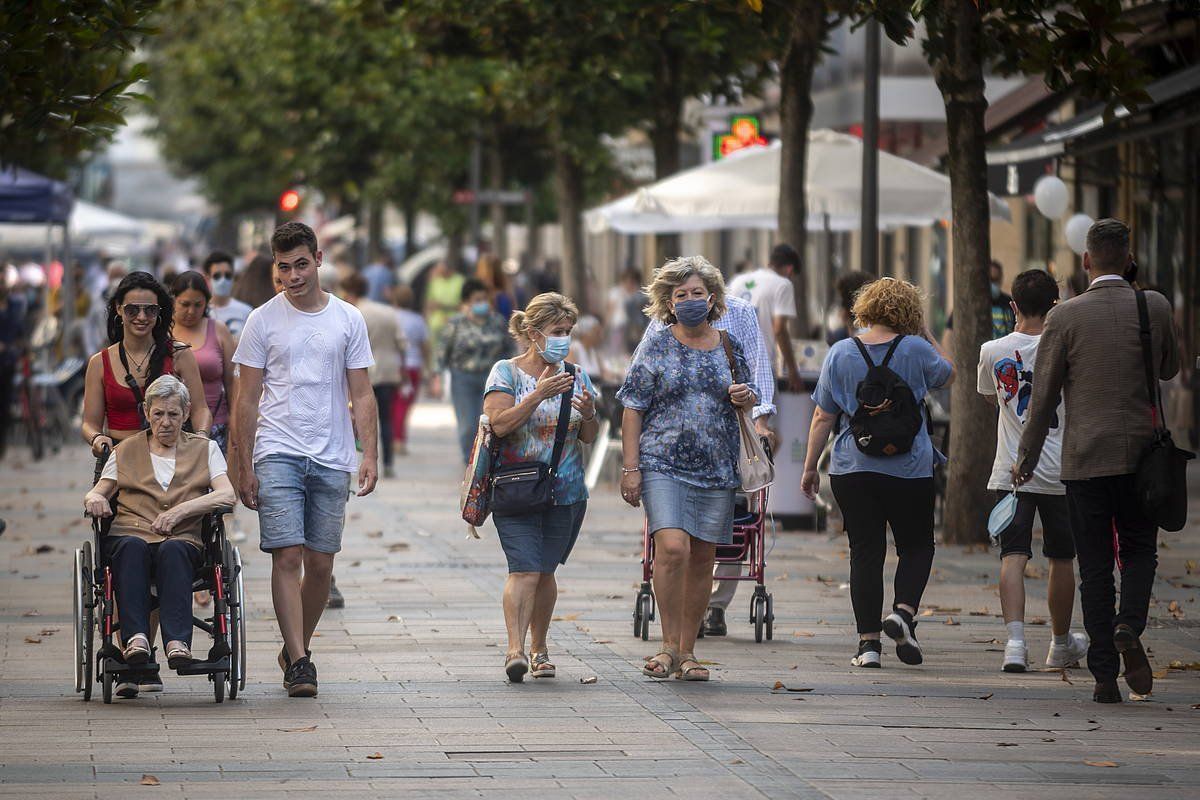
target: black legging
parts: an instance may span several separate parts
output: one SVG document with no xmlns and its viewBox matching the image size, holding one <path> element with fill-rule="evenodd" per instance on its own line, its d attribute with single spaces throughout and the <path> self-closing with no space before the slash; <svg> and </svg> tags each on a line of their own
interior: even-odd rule
<svg viewBox="0 0 1200 800">
<path fill-rule="evenodd" d="M 887 546 L 886 529 L 890 524 L 899 560 L 894 581 L 894 603 L 918 608 L 930 574 L 934 552 L 934 483 L 932 478 L 905 479 L 871 472 L 859 472 L 830 476 L 831 488 L 841 510 L 850 548 L 851 598 L 859 634 L 878 633 L 882 630 L 881 613 L 883 605 L 883 570 Z"/>
</svg>

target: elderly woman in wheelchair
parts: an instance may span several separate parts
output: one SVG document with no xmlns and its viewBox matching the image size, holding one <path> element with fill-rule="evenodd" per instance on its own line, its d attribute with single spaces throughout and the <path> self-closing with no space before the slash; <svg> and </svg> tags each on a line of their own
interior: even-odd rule
<svg viewBox="0 0 1200 800">
<path fill-rule="evenodd" d="M 216 443 L 181 430 L 190 413 L 191 402 L 187 387 L 176 377 L 164 374 L 145 390 L 145 413 L 150 429 L 120 442 L 105 463 L 98 482 L 85 497 L 85 512 L 98 519 L 112 518 L 101 543 L 111 569 L 123 643 L 122 658 L 130 667 L 147 663 L 152 657 L 150 644 L 151 584 L 157 589 L 160 623 L 169 666 L 176 671 L 194 662 L 191 651 L 193 580 L 204 559 L 201 533 L 206 515 L 233 506 L 236 494 L 226 473 L 226 463 Z"/>
</svg>

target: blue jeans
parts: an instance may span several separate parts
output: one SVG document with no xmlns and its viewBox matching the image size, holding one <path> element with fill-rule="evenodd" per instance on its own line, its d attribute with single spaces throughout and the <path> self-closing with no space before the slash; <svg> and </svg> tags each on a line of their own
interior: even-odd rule
<svg viewBox="0 0 1200 800">
<path fill-rule="evenodd" d="M 351 473 L 326 467 L 306 457 L 274 453 L 265 457 L 253 466 L 259 482 L 259 492 L 260 549 L 266 552 L 286 547 L 300 545 L 321 553 L 332 554 L 340 551 L 345 518 L 345 508 L 351 485 Z"/>
<path fill-rule="evenodd" d="M 478 427 L 478 419 L 483 409 L 483 398 L 488 372 L 470 372 L 451 369 L 450 395 L 456 418 L 458 438 L 464 463 L 469 461 L 472 447 Z"/>
<path fill-rule="evenodd" d="M 151 580 L 158 589 L 160 624 L 165 642 L 182 641 L 190 645 L 192 638 L 192 586 L 196 571 L 203 561 L 200 549 L 181 539 L 172 539 L 152 544 L 136 536 L 108 536 L 104 542 L 113 574 L 123 640 L 127 641 L 132 635 L 140 633 L 150 638 Z"/>
</svg>

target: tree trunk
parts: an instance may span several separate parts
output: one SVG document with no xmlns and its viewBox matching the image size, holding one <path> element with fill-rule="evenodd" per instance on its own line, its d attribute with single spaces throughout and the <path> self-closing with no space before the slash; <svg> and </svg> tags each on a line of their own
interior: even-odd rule
<svg viewBox="0 0 1200 800">
<path fill-rule="evenodd" d="M 453 271 L 458 272 L 462 270 L 462 251 L 466 235 L 465 231 L 460 227 L 456 227 L 447 232 L 447 248 L 446 263 Z"/>
<path fill-rule="evenodd" d="M 808 132 L 813 113 L 811 90 L 813 74 L 827 31 L 826 10 L 824 0 L 805 0 L 795 6 L 789 39 L 780 64 L 781 101 L 781 171 L 778 216 L 778 235 L 780 241 L 791 245 L 799 252 L 802 264 L 793 281 L 796 295 L 797 327 L 802 336 L 808 336 L 811 331 L 807 298 L 809 265 L 805 261 L 807 230 L 806 171 Z"/>
<path fill-rule="evenodd" d="M 679 141 L 682 124 L 682 110 L 684 99 L 679 83 L 678 53 L 664 45 L 660 48 L 655 62 L 654 77 L 654 90 L 656 98 L 652 127 L 650 132 L 655 162 L 655 180 L 661 180 L 680 171 Z M 655 238 L 657 265 L 681 255 L 679 233 L 659 234 Z"/>
<path fill-rule="evenodd" d="M 417 233 L 416 229 L 417 223 L 418 208 L 410 196 L 406 196 L 402 207 L 405 230 L 405 244 L 404 259 L 409 258 L 415 253 L 418 247 Z"/>
<path fill-rule="evenodd" d="M 952 197 L 953 277 L 953 324 L 952 343 L 958 377 L 951 391 L 951 407 L 949 480 L 943 528 L 944 541 L 955 543 L 986 542 L 986 518 L 993 502 L 986 487 L 994 455 L 996 410 L 977 393 L 974 378 L 981 344 L 991 338 L 992 331 L 987 266 L 990 255 L 990 216 L 986 176 L 984 115 L 988 104 L 984 96 L 983 64 L 980 56 L 982 28 L 979 13 L 972 0 L 940 0 L 936 20 L 930 25 L 939 28 L 946 50 L 934 64 L 934 73 L 947 110 L 948 166 Z"/>
<path fill-rule="evenodd" d="M 380 199 L 372 199 L 368 202 L 367 239 L 367 259 L 372 262 L 376 262 L 381 258 L 384 248 L 384 219 L 385 203 Z"/>
<path fill-rule="evenodd" d="M 578 160 L 561 145 L 555 148 L 555 184 L 559 223 L 561 227 L 563 248 L 561 274 L 563 293 L 574 300 L 585 314 L 590 307 L 586 289 L 582 216 L 584 201 L 583 170 Z"/>
<path fill-rule="evenodd" d="M 489 213 L 492 229 L 492 252 L 503 261 L 508 256 L 507 225 L 507 215 L 505 206 L 497 202 L 490 204 Z M 500 191 L 504 185 L 504 175 L 502 157 L 499 140 L 499 131 L 493 126 L 492 134 L 489 138 L 487 153 L 489 178 L 489 188 L 494 191 Z"/>
</svg>

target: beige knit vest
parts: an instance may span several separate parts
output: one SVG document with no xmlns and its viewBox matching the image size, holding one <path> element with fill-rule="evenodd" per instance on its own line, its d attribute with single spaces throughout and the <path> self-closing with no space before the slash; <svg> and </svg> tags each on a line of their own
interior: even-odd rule
<svg viewBox="0 0 1200 800">
<path fill-rule="evenodd" d="M 159 543 L 171 538 L 180 538 L 200 548 L 203 517 L 197 516 L 181 521 L 173 530 L 171 537 L 163 536 L 152 530 L 152 525 L 160 513 L 206 493 L 211 483 L 208 465 L 208 439 L 181 432 L 176 447 L 176 470 L 171 482 L 165 492 L 155 478 L 149 447 L 150 430 L 121 441 L 114 451 L 117 462 L 117 507 L 110 535 L 133 535 L 152 543 Z"/>
</svg>

